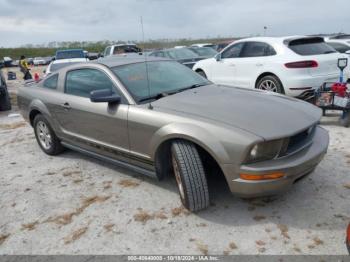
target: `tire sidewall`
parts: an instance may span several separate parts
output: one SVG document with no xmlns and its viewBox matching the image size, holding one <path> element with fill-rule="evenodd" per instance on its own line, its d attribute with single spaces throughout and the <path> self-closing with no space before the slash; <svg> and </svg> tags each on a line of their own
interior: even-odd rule
<svg viewBox="0 0 350 262">
<path fill-rule="evenodd" d="M 259 88 L 262 82 L 268 80 L 273 81 L 275 84 L 278 90 L 277 93 L 281 94 L 285 94 L 283 86 L 280 80 L 275 76 L 269 75 L 270 76 L 266 76 L 259 80 L 256 87 L 257 89 L 265 91 L 265 90 Z"/>
<path fill-rule="evenodd" d="M 183 172 L 176 153 L 174 149 L 173 148 L 171 152 L 171 156 L 176 162 L 179 170 L 179 174 L 182 185 L 184 192 L 184 197 L 182 197 L 178 183 L 176 182 L 177 183 L 177 187 L 178 191 L 181 201 L 185 207 L 188 207 L 189 205 L 188 195 L 187 194 L 188 190 L 185 183 L 184 182 L 184 177 Z M 173 168 L 174 170 L 174 167 Z"/>
</svg>

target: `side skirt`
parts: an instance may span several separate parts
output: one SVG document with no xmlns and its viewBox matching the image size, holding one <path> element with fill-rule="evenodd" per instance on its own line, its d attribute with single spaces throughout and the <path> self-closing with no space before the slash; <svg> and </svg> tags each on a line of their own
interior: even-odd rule
<svg viewBox="0 0 350 262">
<path fill-rule="evenodd" d="M 155 172 L 146 169 L 121 161 L 105 156 L 95 153 L 79 147 L 70 144 L 62 141 L 61 143 L 63 146 L 68 148 L 74 151 L 77 151 L 81 153 L 92 157 L 100 160 L 108 162 L 114 165 L 122 167 L 133 171 L 150 177 L 158 179 L 158 178 Z"/>
</svg>

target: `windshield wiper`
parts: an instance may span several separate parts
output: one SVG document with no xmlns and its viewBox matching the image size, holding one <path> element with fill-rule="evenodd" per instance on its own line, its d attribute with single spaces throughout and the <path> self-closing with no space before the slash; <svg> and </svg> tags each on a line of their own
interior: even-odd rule
<svg viewBox="0 0 350 262">
<path fill-rule="evenodd" d="M 197 88 L 203 86 L 205 86 L 211 83 L 209 82 L 205 82 L 203 83 L 198 84 L 194 84 L 192 85 L 187 87 L 181 88 L 174 92 L 175 93 L 177 93 L 185 91 L 191 89 Z"/>
<path fill-rule="evenodd" d="M 137 101 L 142 102 L 152 100 L 157 100 L 161 98 L 165 97 L 169 95 L 168 93 L 158 93 L 158 94 L 151 96 L 143 98 L 142 98 L 139 100 Z"/>
</svg>

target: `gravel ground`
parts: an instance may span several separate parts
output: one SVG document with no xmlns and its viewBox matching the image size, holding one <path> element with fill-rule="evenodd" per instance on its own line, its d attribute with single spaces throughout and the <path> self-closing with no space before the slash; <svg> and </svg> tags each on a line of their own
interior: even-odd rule
<svg viewBox="0 0 350 262">
<path fill-rule="evenodd" d="M 175 183 L 172 179 L 160 182 L 93 159 L 69 150 L 57 157 L 51 157 L 44 154 L 36 143 L 32 128 L 20 116 L 9 117 L 9 113 L 17 113 L 16 107 L 12 112 L 0 112 L 0 159 L 1 163 L 0 190 L 1 194 L 0 207 L 0 254 L 217 254 L 347 254 L 344 242 L 346 225 L 350 222 L 350 204 L 349 200 L 350 184 L 350 130 L 339 126 L 335 114 L 322 120 L 322 124 L 330 133 L 331 138 L 329 152 L 313 174 L 296 184 L 294 188 L 283 195 L 268 199 L 242 200 L 230 194 L 223 181 L 212 181 L 211 208 L 193 215 L 181 207 Z M 11 93 L 16 93 L 16 87 L 22 81 L 13 81 L 9 83 Z"/>
</svg>

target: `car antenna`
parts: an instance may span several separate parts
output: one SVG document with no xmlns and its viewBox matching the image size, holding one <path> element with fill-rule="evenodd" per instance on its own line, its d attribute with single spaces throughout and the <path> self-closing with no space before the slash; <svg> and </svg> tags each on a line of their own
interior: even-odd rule
<svg viewBox="0 0 350 262">
<path fill-rule="evenodd" d="M 150 97 L 151 97 L 151 93 L 150 86 L 149 77 L 148 66 L 147 53 L 144 52 L 145 48 L 145 42 L 144 29 L 143 22 L 143 18 L 141 15 L 140 19 L 142 32 L 143 46 L 143 52 L 145 59 L 146 76 L 147 81 L 148 95 Z M 148 108 L 152 110 L 153 108 L 153 107 L 150 101 L 148 107 Z"/>
</svg>

